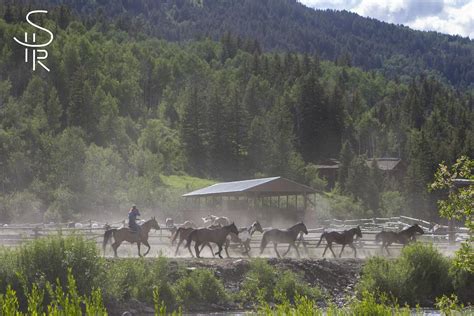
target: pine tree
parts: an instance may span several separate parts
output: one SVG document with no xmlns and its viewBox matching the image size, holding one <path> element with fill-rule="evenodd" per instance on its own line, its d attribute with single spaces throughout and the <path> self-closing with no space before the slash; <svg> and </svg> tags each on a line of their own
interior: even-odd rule
<svg viewBox="0 0 474 316">
<path fill-rule="evenodd" d="M 197 83 L 193 82 L 186 88 L 186 97 L 184 105 L 184 110 L 181 129 L 181 137 L 185 150 L 185 154 L 189 165 L 189 169 L 192 174 L 202 176 L 206 174 L 206 168 L 207 158 L 205 146 L 206 140 L 206 136 L 204 133 L 206 124 L 205 119 L 206 108 L 201 96 L 199 93 L 199 87 Z"/>
<path fill-rule="evenodd" d="M 343 145 L 342 146 L 341 151 L 339 157 L 339 163 L 340 161 L 338 172 L 338 176 L 337 180 L 340 187 L 343 192 L 345 192 L 346 188 L 346 183 L 348 175 L 351 162 L 353 160 L 354 154 L 350 145 L 348 141 L 345 141 Z"/>
</svg>

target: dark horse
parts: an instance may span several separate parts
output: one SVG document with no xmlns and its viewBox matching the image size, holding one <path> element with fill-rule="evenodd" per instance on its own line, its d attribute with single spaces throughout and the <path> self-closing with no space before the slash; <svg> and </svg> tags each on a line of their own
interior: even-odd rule
<svg viewBox="0 0 474 316">
<path fill-rule="evenodd" d="M 325 249 L 323 253 L 323 258 L 328 248 L 329 248 L 333 254 L 334 258 L 336 256 L 332 248 L 332 242 L 343 245 L 339 257 L 341 257 L 343 251 L 346 245 L 350 246 L 354 251 L 354 255 L 356 258 L 356 249 L 353 244 L 355 234 L 358 238 L 362 238 L 362 234 L 359 226 L 356 227 L 349 230 L 346 230 L 341 233 L 333 231 L 334 232 L 323 232 L 317 245 L 316 244 L 316 249 L 319 245 L 324 237 L 327 243 L 327 244 Z"/>
<path fill-rule="evenodd" d="M 127 241 L 131 243 L 137 243 L 138 251 L 139 256 L 141 256 L 140 249 L 141 243 L 148 247 L 148 248 L 144 255 L 145 257 L 149 252 L 151 247 L 148 242 L 148 236 L 151 229 L 159 230 L 160 228 L 154 216 L 153 218 L 147 221 L 141 225 L 139 232 L 131 231 L 128 227 L 124 227 L 117 229 L 109 229 L 104 233 L 103 250 L 105 255 L 106 246 L 112 236 L 114 238 L 114 242 L 112 245 L 114 252 L 115 257 L 117 257 L 117 249 L 123 241 Z"/>
<path fill-rule="evenodd" d="M 299 258 L 300 256 L 297 246 L 296 247 L 295 242 L 301 231 L 305 234 L 309 234 L 308 233 L 307 229 L 304 223 L 301 222 L 285 230 L 276 229 L 272 229 L 264 233 L 262 239 L 260 247 L 260 254 L 262 254 L 265 248 L 269 242 L 273 242 L 275 252 L 279 258 L 281 257 L 277 249 L 277 243 L 288 243 L 289 245 L 287 251 L 282 255 L 285 256 L 289 251 L 292 246 L 296 251 Z"/>
<path fill-rule="evenodd" d="M 187 242 L 186 245 L 191 255 L 193 255 L 190 247 L 192 241 L 195 241 L 195 247 L 196 257 L 200 258 L 199 253 L 200 255 L 199 246 L 202 244 L 210 243 L 211 242 L 217 244 L 218 248 L 217 254 L 222 258 L 221 252 L 229 234 L 233 233 L 238 235 L 238 230 L 234 223 L 223 227 L 210 229 L 208 228 L 202 228 L 196 229 L 190 232 L 186 239 Z M 226 245 L 225 249 L 227 257 L 229 257 L 227 246 Z"/>
<path fill-rule="evenodd" d="M 390 255 L 389 248 L 387 247 L 393 243 L 397 243 L 401 244 L 405 246 L 407 244 L 412 241 L 416 241 L 415 235 L 418 233 L 420 234 L 424 234 L 423 229 L 417 224 L 415 224 L 410 227 L 406 229 L 399 232 L 383 231 L 376 234 L 375 239 L 376 243 L 382 242 L 381 248 L 382 254 L 385 247 L 388 255 Z"/>
<path fill-rule="evenodd" d="M 174 233 L 172 237 L 171 244 L 172 246 L 179 235 L 179 240 L 176 248 L 174 256 L 177 256 L 180 245 L 184 242 L 189 235 L 196 228 L 190 227 L 180 227 Z M 207 243 L 203 245 L 203 247 L 207 245 L 210 249 L 214 257 L 214 254 L 211 245 Z M 201 250 L 202 252 L 202 247 Z"/>
</svg>

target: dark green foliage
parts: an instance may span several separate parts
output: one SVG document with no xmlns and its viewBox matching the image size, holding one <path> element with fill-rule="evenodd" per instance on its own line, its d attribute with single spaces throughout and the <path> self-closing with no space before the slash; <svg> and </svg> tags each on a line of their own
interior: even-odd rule
<svg viewBox="0 0 474 316">
<path fill-rule="evenodd" d="M 209 270 L 199 269 L 193 271 L 186 276 L 177 281 L 174 288 L 175 288 L 176 293 L 179 304 L 187 308 L 194 307 L 198 305 L 215 304 L 219 304 L 228 301 L 228 295 L 225 290 L 222 282 L 214 276 L 214 273 Z"/>
<path fill-rule="evenodd" d="M 452 162 L 458 155 L 474 153 L 472 91 L 453 88 L 430 76 L 413 76 L 409 82 L 387 79 L 379 73 L 363 71 L 350 65 L 384 69 L 391 74 L 394 57 L 382 43 L 387 30 L 401 60 L 405 61 L 418 35 L 433 44 L 416 49 L 455 54 L 465 61 L 457 76 L 445 75 L 461 86 L 469 76 L 472 45 L 462 39 L 400 29 L 345 13 L 310 11 L 299 4 L 287 1 L 232 1 L 202 2 L 205 9 L 191 1 L 138 1 L 134 4 L 112 1 L 83 1 L 79 3 L 67 0 L 53 7 L 44 21 L 55 33 L 55 40 L 49 49 L 50 74 L 32 73 L 21 57 L 23 52 L 10 38 L 18 35 L 18 16 L 27 9 L 17 2 L 0 10 L 0 34 L 0 183 L 1 197 L 0 222 L 20 221 L 25 216 L 11 209 L 20 209 L 18 195 L 29 196 L 35 218 L 58 221 L 73 220 L 102 208 L 105 215 L 115 214 L 122 205 L 134 202 L 150 209 L 163 204 L 177 210 L 177 203 L 171 204 L 168 192 L 161 180 L 162 175 L 187 174 L 207 178 L 228 180 L 279 175 L 323 188 L 314 166 L 326 159 L 341 157 L 341 168 L 338 179 L 340 192 L 357 200 L 373 216 L 384 207 L 382 199 L 384 191 L 401 191 L 408 207 L 407 212 L 432 217 L 433 199 L 425 189 L 440 161 Z M 339 41 L 350 42 L 356 37 L 343 32 L 335 39 L 313 25 L 334 25 L 329 16 L 337 20 L 344 30 L 348 21 L 354 21 L 360 41 L 370 41 L 377 37 L 374 59 L 359 43 L 349 56 Z M 364 157 L 401 157 L 406 173 L 392 179 L 363 163 Z M 209 29 L 202 21 L 214 23 L 216 11 L 234 27 L 234 32 L 253 39 L 244 39 L 216 27 L 207 32 L 209 38 L 177 44 L 154 38 L 182 41 Z M 321 56 L 338 62 L 322 61 L 316 56 L 295 51 L 316 52 L 313 38 L 317 37 Z M 249 18 L 256 21 L 249 29 L 235 26 L 236 21 Z M 296 35 L 290 27 L 281 28 L 282 20 L 304 27 Z M 285 48 L 285 53 L 265 53 L 262 48 Z M 422 54 L 416 57 L 416 68 L 425 69 Z M 269 31 L 265 38 L 259 38 L 263 21 Z M 437 51 L 430 47 L 445 47 Z"/>
<path fill-rule="evenodd" d="M 339 66 L 357 66 L 367 69 L 376 69 L 393 78 L 410 78 L 422 72 L 438 74 L 453 84 L 460 86 L 470 86 L 474 81 L 473 63 L 474 47 L 471 40 L 457 36 L 442 35 L 434 32 L 422 32 L 362 17 L 350 12 L 313 10 L 295 1 L 287 0 L 261 1 L 246 0 L 240 1 L 201 1 L 202 5 L 196 5 L 196 1 L 142 0 L 133 2 L 108 0 L 100 1 L 49 0 L 49 5 L 55 7 L 54 16 L 60 27 L 66 25 L 70 18 L 63 8 L 67 7 L 87 20 L 89 27 L 96 23 L 102 29 L 106 29 L 107 22 L 113 21 L 117 29 L 138 37 L 142 33 L 172 41 L 185 41 L 207 36 L 214 39 L 220 38 L 223 48 L 219 57 L 219 62 L 225 62 L 235 57 L 239 48 L 251 54 L 259 54 L 261 50 L 284 51 L 318 54 L 324 59 L 336 61 Z M 5 20 L 14 21 L 22 18 L 17 16 L 18 9 L 13 6 L 7 6 L 4 14 Z M 241 37 L 232 36 L 232 33 Z"/>
<path fill-rule="evenodd" d="M 117 262 L 111 262 L 107 264 L 105 292 L 108 297 L 121 300 L 137 299 L 141 301 L 150 303 L 154 300 L 152 294 L 155 287 L 158 291 L 158 298 L 165 303 L 167 309 L 174 310 L 176 301 L 175 292 L 171 285 L 170 274 L 168 267 L 168 261 L 164 258 L 159 258 L 156 262 L 150 263 L 144 260 L 130 259 L 121 260 Z"/>
<path fill-rule="evenodd" d="M 361 291 L 365 290 L 374 293 L 379 293 L 401 304 L 407 303 L 411 306 L 418 304 L 422 306 L 433 306 L 436 297 L 449 294 L 453 292 L 453 280 L 449 274 L 450 264 L 449 259 L 446 258 L 431 245 L 428 246 L 416 243 L 404 248 L 400 257 L 396 259 L 387 259 L 376 257 L 369 259 L 363 269 L 361 281 L 358 286 Z M 461 289 L 465 289 L 458 279 L 455 283 Z"/>
<path fill-rule="evenodd" d="M 453 285 L 455 293 L 461 302 L 472 303 L 474 300 L 474 273 L 469 272 L 462 268 L 457 265 L 452 265 L 450 268 L 450 275 L 453 281 Z"/>
</svg>

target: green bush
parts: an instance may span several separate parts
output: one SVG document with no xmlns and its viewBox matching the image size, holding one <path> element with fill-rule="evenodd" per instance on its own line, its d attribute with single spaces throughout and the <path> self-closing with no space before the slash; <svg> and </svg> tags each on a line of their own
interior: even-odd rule
<svg viewBox="0 0 474 316">
<path fill-rule="evenodd" d="M 274 292 L 275 301 L 280 302 L 287 300 L 294 304 L 296 297 L 303 296 L 313 300 L 321 300 L 325 297 L 322 292 L 319 288 L 309 286 L 300 276 L 291 271 L 287 270 L 279 274 L 279 276 L 276 281 Z"/>
<path fill-rule="evenodd" d="M 465 270 L 459 267 L 458 265 L 452 264 L 449 273 L 452 280 L 454 291 L 458 299 L 462 302 L 472 304 L 474 301 L 474 273 Z"/>
<path fill-rule="evenodd" d="M 47 282 L 52 283 L 59 282 L 64 288 L 68 281 L 68 272 L 70 268 L 80 294 L 90 294 L 91 289 L 100 284 L 103 270 L 103 262 L 101 258 L 94 242 L 88 241 L 83 238 L 74 236 L 69 237 L 51 237 L 38 239 L 28 243 L 16 249 L 8 250 L 4 249 L 0 251 L 0 291 L 5 292 L 7 284 L 10 284 L 17 294 L 21 304 L 24 304 L 26 292 L 29 291 L 32 284 L 36 284 L 43 290 Z"/>
<path fill-rule="evenodd" d="M 106 292 L 107 296 L 113 297 L 119 300 L 127 300 L 133 298 L 143 301 L 147 301 L 153 288 L 153 279 L 150 275 L 150 270 L 144 259 L 138 258 L 128 259 L 128 258 L 111 262 L 107 265 L 108 267 L 106 274 Z"/>
<path fill-rule="evenodd" d="M 246 275 L 241 288 L 241 297 L 246 301 L 253 302 L 255 303 L 260 300 L 263 300 L 267 302 L 273 301 L 274 290 L 277 276 L 275 270 L 263 259 L 258 258 L 251 261 L 249 270 Z"/>
<path fill-rule="evenodd" d="M 211 271 L 199 269 L 193 271 L 188 275 L 178 280 L 174 288 L 176 292 L 179 304 L 187 308 L 202 304 L 216 304 L 225 303 L 228 299 L 228 295 L 224 288 L 223 283 L 215 277 Z"/>
<path fill-rule="evenodd" d="M 451 278 L 449 276 L 449 261 L 431 245 L 424 245 L 420 243 L 415 243 L 404 248 L 399 259 L 391 260 L 377 257 L 369 259 L 363 268 L 361 280 L 358 285 L 360 292 L 367 291 L 373 293 L 380 293 L 395 302 L 407 303 L 414 307 L 417 304 L 432 306 L 436 297 L 452 292 Z"/>
<path fill-rule="evenodd" d="M 164 302 L 168 310 L 175 308 L 176 299 L 174 291 L 170 284 L 168 264 L 165 258 L 161 257 L 155 262 L 151 263 L 141 258 L 125 259 L 111 262 L 108 266 L 106 277 L 106 292 L 108 296 L 121 300 L 127 300 L 133 298 L 144 302 L 153 303 L 153 298 L 152 294 L 154 290 L 159 294 L 158 300 Z"/>
<path fill-rule="evenodd" d="M 266 302 L 273 302 L 282 303 L 286 301 L 290 303 L 294 303 L 296 298 L 302 296 L 312 300 L 320 300 L 324 299 L 324 295 L 320 289 L 316 287 L 312 287 L 305 283 L 301 277 L 293 272 L 288 270 L 279 271 L 270 265 L 263 259 L 256 259 L 251 262 L 249 271 L 247 273 L 243 282 L 240 297 L 247 302 L 259 303 Z"/>
<path fill-rule="evenodd" d="M 55 237 L 38 239 L 19 248 L 17 254 L 17 270 L 22 277 L 30 284 L 46 281 L 53 283 L 58 279 L 61 285 L 67 284 L 68 272 L 70 268 L 77 284 L 77 288 L 80 293 L 89 293 L 93 287 L 97 286 L 103 271 L 103 260 L 99 253 L 95 243 L 78 236 L 71 236 L 67 237 Z"/>
</svg>

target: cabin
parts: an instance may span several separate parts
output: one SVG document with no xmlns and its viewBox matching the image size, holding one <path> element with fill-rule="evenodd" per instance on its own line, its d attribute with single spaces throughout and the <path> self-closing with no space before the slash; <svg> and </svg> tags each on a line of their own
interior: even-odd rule
<svg viewBox="0 0 474 316">
<path fill-rule="evenodd" d="M 387 177 L 392 177 L 398 180 L 402 179 L 404 175 L 405 169 L 401 159 L 399 158 L 370 158 L 366 160 L 367 167 L 372 168 L 374 165 L 374 161 L 379 170 Z M 323 161 L 316 165 L 318 172 L 320 177 L 326 179 L 327 183 L 327 189 L 329 190 L 333 189 L 337 180 L 340 164 L 339 160 L 333 159 L 330 159 Z"/>
<path fill-rule="evenodd" d="M 263 178 L 219 183 L 184 194 L 185 206 L 183 213 L 186 219 L 190 219 L 200 222 L 200 218 L 210 214 L 218 216 L 226 216 L 242 225 L 247 225 L 256 220 L 260 221 L 266 225 L 273 225 L 286 223 L 291 224 L 304 219 L 307 209 L 315 206 L 315 196 L 316 190 L 310 187 L 282 177 Z"/>
</svg>

